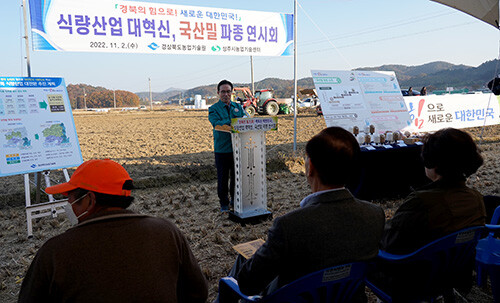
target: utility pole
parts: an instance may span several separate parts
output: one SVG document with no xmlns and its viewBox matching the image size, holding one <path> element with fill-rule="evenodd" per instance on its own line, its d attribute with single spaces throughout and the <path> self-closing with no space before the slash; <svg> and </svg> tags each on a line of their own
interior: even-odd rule
<svg viewBox="0 0 500 303">
<path fill-rule="evenodd" d="M 253 56 L 250 56 L 251 70 L 251 86 L 252 96 L 255 92 L 254 81 L 254 71 L 253 60 Z"/>
<path fill-rule="evenodd" d="M 149 84 L 149 93 L 150 105 L 150 109 L 153 110 L 152 92 L 151 89 L 151 80 L 152 79 L 148 78 Z"/>
<path fill-rule="evenodd" d="M 114 109 L 116 109 L 116 101 L 115 90 L 113 90 L 113 94 L 114 104 Z"/>
<path fill-rule="evenodd" d="M 85 112 L 87 109 L 86 100 L 86 96 L 85 87 L 83 87 L 84 99 L 84 104 Z"/>
</svg>

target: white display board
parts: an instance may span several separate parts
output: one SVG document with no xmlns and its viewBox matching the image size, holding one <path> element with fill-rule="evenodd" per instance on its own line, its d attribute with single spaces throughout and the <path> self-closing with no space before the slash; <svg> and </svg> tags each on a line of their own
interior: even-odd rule
<svg viewBox="0 0 500 303">
<path fill-rule="evenodd" d="M 405 129 L 414 132 L 428 132 L 437 130 L 448 127 L 459 128 L 476 127 L 486 125 L 500 124 L 500 110 L 499 99 L 494 94 L 448 94 L 444 95 L 433 95 L 423 96 L 403 97 L 406 102 L 412 123 Z"/>
<path fill-rule="evenodd" d="M 376 71 L 347 71 L 311 70 L 312 75 L 316 90 L 321 102 L 321 106 L 327 127 L 334 126 L 339 126 L 346 129 L 357 126 L 361 129 L 374 124 L 377 133 L 399 130 L 409 125 L 411 121 L 397 80 L 394 72 Z"/>
<path fill-rule="evenodd" d="M 293 14 L 240 10 L 225 8 L 204 7 L 159 3 L 126 1 L 78 0 L 29 0 L 33 40 L 33 49 L 38 50 L 130 53 L 214 55 L 263 56 L 288 56 L 293 54 Z M 228 5 L 235 5 L 228 1 Z"/>
<path fill-rule="evenodd" d="M 62 78 L 38 78 L 0 77 L 0 177 L 19 174 L 77 166 L 83 162 L 66 86 Z"/>
</svg>

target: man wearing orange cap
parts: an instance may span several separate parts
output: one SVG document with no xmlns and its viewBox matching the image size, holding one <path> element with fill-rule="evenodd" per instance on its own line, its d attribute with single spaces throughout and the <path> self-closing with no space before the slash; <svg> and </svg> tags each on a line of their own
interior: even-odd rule
<svg viewBox="0 0 500 303">
<path fill-rule="evenodd" d="M 132 179 L 123 167 L 116 162 L 107 160 L 89 160 L 80 165 L 68 182 L 47 188 L 46 192 L 50 194 L 63 194 L 68 196 L 67 215 L 79 224 L 63 233 L 49 240 L 40 248 L 28 270 L 22 284 L 18 302 L 205 302 L 208 294 L 207 283 L 184 237 L 178 228 L 167 220 L 134 213 L 126 209 L 134 199 L 130 196 L 133 186 Z"/>
</svg>

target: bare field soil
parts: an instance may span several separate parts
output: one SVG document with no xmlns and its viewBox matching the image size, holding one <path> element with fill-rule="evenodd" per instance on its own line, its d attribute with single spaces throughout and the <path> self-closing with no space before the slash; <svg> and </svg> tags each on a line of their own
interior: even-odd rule
<svg viewBox="0 0 500 303">
<path fill-rule="evenodd" d="M 266 221 L 259 224 L 242 226 L 229 220 L 226 215 L 220 215 L 216 187 L 216 172 L 214 166 L 212 128 L 207 118 L 207 111 L 190 111 L 170 110 L 153 112 L 75 113 L 75 122 L 84 161 L 95 158 L 110 158 L 122 164 L 129 172 L 138 187 L 133 193 L 136 199 L 130 209 L 138 212 L 169 219 L 175 223 L 186 236 L 209 282 L 209 302 L 215 298 L 218 288 L 218 280 L 227 273 L 236 257 L 233 245 L 258 238 L 266 239 L 266 233 L 272 222 Z M 22 176 L 0 177 L 0 302 L 15 302 L 23 276 L 36 252 L 47 239 L 63 232 L 70 227 L 64 216 L 41 218 L 33 222 L 33 238 L 27 240 Z M 303 159 L 303 149 L 305 142 L 325 126 L 324 120 L 311 113 L 300 113 L 298 119 L 298 152 L 293 155 L 293 116 L 279 116 L 279 131 L 267 133 L 268 183 L 268 206 L 275 217 L 297 208 L 301 199 L 310 193 L 304 176 Z M 500 136 L 500 126 L 486 127 L 483 135 L 485 139 L 481 146 L 485 160 L 483 167 L 469 179 L 469 184 L 485 194 L 500 195 L 500 163 L 499 158 Z M 491 302 L 491 292 L 474 288 L 468 301 L 475 302 Z M 374 200 L 386 210 L 386 215 L 389 219 L 402 199 Z M 55 181 L 62 178 L 60 172 L 52 172 L 51 177 Z M 477 138 L 481 129 L 469 129 L 470 133 Z M 369 302 L 376 302 L 371 294 Z"/>
</svg>

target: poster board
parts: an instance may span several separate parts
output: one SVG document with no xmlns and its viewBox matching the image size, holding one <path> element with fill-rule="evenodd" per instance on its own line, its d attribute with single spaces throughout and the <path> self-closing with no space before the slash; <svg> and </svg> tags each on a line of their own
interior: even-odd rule
<svg viewBox="0 0 500 303">
<path fill-rule="evenodd" d="M 412 123 L 397 80 L 394 72 L 378 71 L 344 71 L 322 70 L 312 70 L 311 72 L 316 90 L 321 103 L 322 110 L 327 127 L 338 126 L 348 129 L 357 125 L 361 130 L 370 125 L 374 125 L 377 133 L 400 130 Z"/>
<path fill-rule="evenodd" d="M 63 78 L 46 78 L 0 77 L 0 177 L 77 166 L 83 162 L 80 148 L 66 86 Z"/>
<path fill-rule="evenodd" d="M 457 128 L 480 127 L 484 125 L 489 125 L 500 124 L 500 103 L 499 98 L 491 93 L 487 94 L 457 94 L 435 95 L 404 97 L 410 116 L 412 123 L 404 129 L 413 132 L 425 132 L 436 131 L 440 129 L 450 127 Z"/>
</svg>

